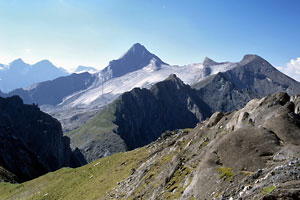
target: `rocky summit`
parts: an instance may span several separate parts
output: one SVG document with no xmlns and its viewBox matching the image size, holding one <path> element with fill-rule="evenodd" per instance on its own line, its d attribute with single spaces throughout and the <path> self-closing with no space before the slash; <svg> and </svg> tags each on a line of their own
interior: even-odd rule
<svg viewBox="0 0 300 200">
<path fill-rule="evenodd" d="M 265 200 L 272 199 L 300 199 L 300 193 L 300 115 L 295 112 L 298 97 L 291 97 L 286 93 L 276 93 L 260 99 L 253 99 L 243 108 L 237 111 L 225 113 L 219 112 L 214 113 L 210 118 L 197 124 L 194 129 L 179 129 L 175 131 L 167 131 L 154 142 L 146 146 L 127 152 L 120 153 L 97 160 L 82 167 L 74 169 L 64 168 L 20 185 L 0 183 L 0 199 L 71 199 L 75 198 L 80 199 L 188 199 L 261 199 Z"/>
<path fill-rule="evenodd" d="M 77 167 L 86 163 L 80 152 L 76 150 L 72 152 L 70 148 L 70 140 L 62 135 L 62 131 L 60 123 L 49 115 L 41 112 L 37 105 L 24 105 L 20 97 L 16 96 L 6 98 L 0 98 L 0 179 L 7 180 L 12 182 L 16 181 L 20 181 L 20 182 L 32 179 L 48 172 L 56 170 L 62 167 L 68 167 L 66 166 Z"/>
<path fill-rule="evenodd" d="M 131 150 L 149 144 L 158 138 L 165 130 L 174 130 L 179 128 L 194 127 L 198 122 L 207 118 L 212 114 L 209 106 L 198 97 L 196 90 L 183 83 L 176 75 L 172 74 L 166 79 L 152 86 L 149 90 L 137 88 L 123 94 L 116 100 L 97 115 L 81 127 L 67 134 L 71 139 L 71 146 L 74 148 L 78 147 L 85 156 L 88 162 L 90 162 L 101 157 L 122 151 Z"/>
</svg>

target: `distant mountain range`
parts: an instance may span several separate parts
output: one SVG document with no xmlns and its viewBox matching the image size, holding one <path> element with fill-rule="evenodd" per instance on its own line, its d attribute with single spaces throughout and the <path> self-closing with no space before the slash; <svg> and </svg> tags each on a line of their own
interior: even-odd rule
<svg viewBox="0 0 300 200">
<path fill-rule="evenodd" d="M 300 83 L 280 72 L 264 59 L 256 55 L 245 55 L 240 62 L 218 62 L 206 57 L 202 63 L 180 66 L 171 66 L 150 52 L 142 44 L 136 43 L 123 56 L 116 60 L 111 61 L 107 67 L 100 71 L 95 71 L 89 67 L 79 66 L 76 73 L 37 83 L 25 88 L 18 88 L 6 93 L 0 92 L 0 107 L 0 198 L 20 199 L 25 198 L 51 198 L 58 199 L 69 195 L 65 191 L 76 193 L 76 197 L 85 197 L 111 199 L 111 198 L 180 199 L 243 198 L 264 199 L 299 197 L 299 172 Z M 42 68 L 59 70 L 46 60 L 31 67 L 18 59 L 9 66 L 0 65 L 1 70 L 20 76 L 24 70 L 23 78 L 36 73 Z M 2 185 L 2 181 L 14 183 L 26 181 L 39 176 L 41 177 L 21 185 Z M 42 176 L 46 173 L 64 167 L 77 167 L 88 163 L 92 163 L 77 169 L 65 168 L 53 173 Z M 95 186 L 103 189 L 94 193 Z M 101 157 L 107 157 L 93 162 Z M 74 199 L 74 193 L 69 197 Z M 118 153 L 131 150 L 125 153 Z"/>
<path fill-rule="evenodd" d="M 7 65 L 0 64 L 0 92 L 10 92 L 13 90 L 21 88 L 25 88 L 30 90 L 35 84 L 46 81 L 55 79 L 61 77 L 70 75 L 70 73 L 63 68 L 59 68 L 54 65 L 48 60 L 43 60 L 32 65 L 26 63 L 20 58 L 13 61 Z M 93 73 L 97 72 L 98 70 L 92 67 L 90 67 L 79 65 L 72 73 L 82 73 L 86 72 Z"/>
<path fill-rule="evenodd" d="M 197 83 L 205 77 L 216 73 L 230 69 L 236 65 L 235 63 L 225 62 L 227 63 L 219 63 L 211 69 L 211 66 L 199 64 L 193 64 L 182 66 L 172 66 L 167 64 L 150 52 L 142 45 L 138 43 L 132 46 L 121 58 L 110 62 L 108 66 L 101 71 L 89 76 L 89 75 L 73 77 L 76 83 L 76 78 L 81 79 L 77 82 L 87 83 L 85 88 L 79 87 L 73 87 L 72 93 L 65 89 L 69 86 L 55 87 L 55 92 L 44 87 L 47 85 L 57 85 L 57 79 L 44 83 L 40 83 L 26 89 L 18 89 L 2 96 L 20 95 L 23 98 L 25 103 L 37 103 L 42 109 L 61 121 L 65 131 L 71 130 L 83 124 L 88 119 L 109 103 L 110 103 L 123 93 L 136 87 L 149 88 L 154 84 L 165 79 L 171 74 L 175 74 L 187 84 L 191 85 Z M 61 78 L 63 83 L 63 79 L 71 79 L 67 76 Z M 45 93 L 41 91 L 49 91 L 45 94 L 41 95 L 35 95 Z M 46 98 L 47 101 L 41 100 Z"/>
<path fill-rule="evenodd" d="M 69 73 L 63 69 L 55 67 L 51 62 L 47 60 L 43 60 L 35 64 L 31 65 L 24 63 L 22 59 L 18 59 L 7 65 L 0 65 L 0 90 L 4 92 L 8 92 L 14 89 L 19 88 L 25 88 L 35 83 L 54 79 L 63 76 L 69 75 Z"/>
<path fill-rule="evenodd" d="M 228 112 L 242 108 L 249 101 L 254 98 L 259 98 L 275 92 L 286 92 L 290 95 L 300 94 L 300 83 L 283 74 L 262 58 L 256 55 L 245 55 L 240 62 L 218 62 L 206 57 L 202 63 L 179 66 L 171 66 L 150 52 L 142 45 L 138 43 L 132 46 L 123 56 L 116 60 L 111 61 L 107 67 L 100 71 L 92 74 L 88 72 L 70 75 L 39 83 L 25 89 L 19 89 L 0 95 L 5 96 L 20 95 L 25 103 L 37 103 L 42 110 L 52 115 L 62 123 L 64 132 L 71 137 L 71 146 L 80 148 L 88 161 L 116 152 L 123 151 L 145 145 L 159 137 L 163 131 L 192 126 L 217 111 Z M 162 85 L 168 85 L 167 89 L 161 88 L 157 91 L 162 91 L 182 103 L 172 104 L 167 96 L 156 96 L 153 88 L 157 87 L 157 83 L 163 80 Z M 181 84 L 171 86 L 167 84 L 170 73 L 177 83 L 187 84 L 192 87 L 181 92 Z M 130 124 L 128 120 L 138 122 L 137 118 L 156 123 L 153 128 L 148 124 Z M 170 124 L 163 121 L 167 118 L 175 121 L 177 115 L 184 119 L 181 123 Z M 166 104 L 166 109 L 160 112 L 156 111 L 161 104 Z M 97 130 L 101 137 L 95 137 L 91 130 Z M 175 110 L 171 112 L 168 107 L 168 103 Z M 152 112 L 148 113 L 147 108 L 152 108 Z M 185 113 L 190 113 L 185 117 L 181 117 Z M 178 98 L 179 93 L 185 98 Z M 140 103 L 148 101 L 149 105 Z M 141 106 L 134 110 L 134 106 Z M 175 111 L 178 105 L 180 110 Z M 124 132 L 132 135 L 123 135 Z M 125 109 L 132 106 L 131 110 Z M 122 119 L 123 115 L 128 117 Z M 173 89 L 178 87 L 178 91 Z M 155 118 L 160 119 L 156 122 Z M 145 114 L 140 116 L 141 112 Z M 145 113 L 147 110 L 147 118 Z"/>
</svg>

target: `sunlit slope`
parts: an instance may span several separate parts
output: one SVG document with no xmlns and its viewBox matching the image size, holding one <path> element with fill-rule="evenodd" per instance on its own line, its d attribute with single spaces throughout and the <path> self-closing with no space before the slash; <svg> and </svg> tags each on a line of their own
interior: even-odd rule
<svg viewBox="0 0 300 200">
<path fill-rule="evenodd" d="M 110 190 L 117 185 L 118 182 L 129 176 L 132 170 L 139 166 L 148 155 L 146 148 L 141 148 L 133 151 L 116 154 L 112 156 L 103 158 L 82 167 L 74 169 L 70 168 L 63 168 L 55 172 L 49 173 L 36 179 L 20 184 L 0 183 L 0 199 L 29 199 L 36 200 L 41 199 L 45 200 L 74 199 L 100 199 L 105 196 L 106 192 Z"/>
</svg>

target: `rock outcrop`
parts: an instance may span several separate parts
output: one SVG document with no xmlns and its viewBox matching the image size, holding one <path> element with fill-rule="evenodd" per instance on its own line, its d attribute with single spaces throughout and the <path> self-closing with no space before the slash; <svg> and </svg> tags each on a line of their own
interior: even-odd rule
<svg viewBox="0 0 300 200">
<path fill-rule="evenodd" d="M 180 130 L 163 135 L 160 139 L 146 147 L 151 156 L 135 169 L 128 178 L 118 183 L 116 187 L 110 191 L 104 199 L 111 199 L 115 198 L 124 199 L 222 199 L 300 199 L 300 185 L 300 115 L 294 112 L 295 105 L 286 93 L 277 93 L 263 98 L 250 101 L 243 109 L 230 113 L 216 113 L 209 119 L 200 123 L 193 129 Z"/>
<path fill-rule="evenodd" d="M 201 99 L 211 107 L 214 112 L 220 111 L 223 112 L 230 112 L 234 110 L 243 108 L 251 99 L 260 97 L 259 95 L 250 89 L 246 88 L 240 88 L 236 87 L 232 81 L 225 76 L 225 74 L 220 72 L 220 73 L 208 77 L 196 84 L 192 86 L 194 89 L 198 90 L 198 94 Z"/>
<path fill-rule="evenodd" d="M 159 67 L 162 65 L 168 65 L 167 63 L 163 62 L 160 58 L 155 55 L 151 53 L 142 45 L 138 43 L 136 43 L 120 58 L 119 59 L 110 61 L 108 66 L 104 68 L 100 73 L 105 74 L 105 79 L 107 80 L 112 78 L 119 77 L 142 68 L 154 62 L 157 67 Z"/>
<path fill-rule="evenodd" d="M 122 151 L 134 149 L 148 144 L 157 139 L 165 130 L 174 130 L 179 128 L 194 127 L 198 122 L 203 120 L 211 115 L 211 108 L 198 97 L 197 91 L 186 85 L 175 75 L 170 75 L 167 79 L 152 86 L 150 90 L 137 88 L 123 94 L 97 116 L 92 119 L 80 128 L 68 134 L 71 139 L 71 143 L 72 147 L 78 147 L 89 162 L 103 156 Z"/>
<path fill-rule="evenodd" d="M 231 80 L 236 87 L 240 89 L 247 88 L 256 93 L 261 97 L 277 92 L 286 92 L 290 95 L 295 95 L 300 94 L 300 83 L 291 78 L 279 71 L 268 62 L 264 59 L 256 55 L 245 55 L 243 59 L 238 64 L 238 66 L 232 69 L 225 72 L 224 73 L 228 80 Z"/>
<path fill-rule="evenodd" d="M 70 143 L 69 138 L 63 137 L 60 123 L 49 115 L 41 112 L 37 105 L 25 105 L 19 96 L 15 96 L 7 98 L 0 98 L 0 165 L 7 170 L 16 175 L 19 181 L 25 181 L 66 166 L 77 167 L 86 163 L 81 154 L 76 149 L 73 153 L 70 148 Z"/>
<path fill-rule="evenodd" d="M 208 119 L 199 123 L 192 129 L 181 129 L 173 131 L 166 131 L 153 143 L 134 150 L 105 157 L 76 169 L 62 169 L 20 185 L 7 185 L 0 182 L 0 198 L 7 199 L 103 199 L 107 200 L 116 199 L 136 199 L 159 200 L 172 199 L 176 200 L 197 199 L 228 200 L 238 199 L 245 200 L 300 199 L 300 115 L 295 113 L 295 99 L 284 93 L 276 93 L 263 98 L 250 101 L 245 107 L 237 111 L 224 113 L 216 112 Z M 102 117 L 101 123 L 109 125 Z"/>
<path fill-rule="evenodd" d="M 300 94 L 300 83 L 292 79 L 279 71 L 264 59 L 256 55 L 245 55 L 243 59 L 238 63 L 234 63 L 236 66 L 224 72 L 220 72 L 210 76 L 193 85 L 192 87 L 199 91 L 200 98 L 210 106 L 215 112 L 218 111 L 226 112 L 240 109 L 245 106 L 247 102 L 254 98 L 261 98 L 269 94 L 277 92 L 286 92 L 290 95 Z M 207 58 L 202 62 L 207 66 L 216 64 L 217 63 Z"/>
</svg>

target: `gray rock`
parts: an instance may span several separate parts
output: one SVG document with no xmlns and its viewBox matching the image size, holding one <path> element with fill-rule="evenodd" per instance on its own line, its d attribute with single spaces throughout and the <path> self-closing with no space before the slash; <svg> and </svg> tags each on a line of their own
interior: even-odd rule
<svg viewBox="0 0 300 200">
<path fill-rule="evenodd" d="M 167 79 L 154 85 L 150 90 L 137 88 L 123 94 L 116 100 L 106 108 L 80 128 L 68 134 L 71 139 L 71 143 L 72 147 L 78 147 L 89 162 L 103 156 L 106 152 L 115 153 L 120 151 L 131 150 L 148 144 L 160 137 L 162 133 L 168 130 L 174 130 L 179 128 L 194 127 L 200 121 L 205 119 L 212 114 L 208 105 L 201 100 L 197 95 L 197 91 L 186 85 L 175 75 L 170 75 Z"/>
<path fill-rule="evenodd" d="M 116 77 L 119 77 L 130 72 L 132 72 L 142 68 L 148 65 L 152 61 L 154 61 L 158 67 L 162 65 L 168 65 L 165 63 L 159 58 L 153 54 L 148 51 L 144 46 L 138 43 L 136 43 L 119 59 L 110 61 L 108 66 L 101 71 L 101 73 L 109 75 L 105 78 L 108 79 Z"/>
</svg>

